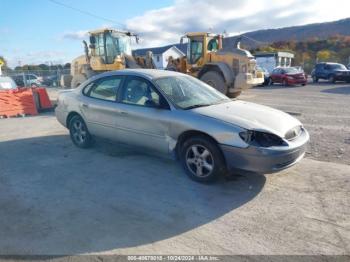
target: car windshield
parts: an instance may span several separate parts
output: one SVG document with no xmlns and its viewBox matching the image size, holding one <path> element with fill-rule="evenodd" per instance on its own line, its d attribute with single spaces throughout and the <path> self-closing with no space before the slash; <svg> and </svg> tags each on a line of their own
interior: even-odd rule
<svg viewBox="0 0 350 262">
<path fill-rule="evenodd" d="M 230 99 L 213 88 L 203 82 L 192 77 L 186 76 L 179 76 L 173 77 L 164 77 L 156 79 L 155 82 L 169 100 L 177 107 L 184 109 L 189 109 L 197 107 L 208 106 L 215 104 L 227 102 L 231 101 Z"/>
<path fill-rule="evenodd" d="M 340 64 L 332 64 L 329 66 L 333 69 L 340 70 L 347 70 L 347 69 L 344 65 Z"/>
</svg>

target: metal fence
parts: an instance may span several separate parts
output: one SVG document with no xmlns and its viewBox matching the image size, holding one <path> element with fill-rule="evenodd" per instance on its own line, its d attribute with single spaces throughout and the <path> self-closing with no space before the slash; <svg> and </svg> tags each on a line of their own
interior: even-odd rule
<svg viewBox="0 0 350 262">
<path fill-rule="evenodd" d="M 51 70 L 15 70 L 7 71 L 3 72 L 3 75 L 9 76 L 14 79 L 17 85 L 22 87 L 41 86 L 56 87 L 60 87 L 60 80 L 62 75 L 70 74 L 70 69 L 55 69 Z"/>
</svg>

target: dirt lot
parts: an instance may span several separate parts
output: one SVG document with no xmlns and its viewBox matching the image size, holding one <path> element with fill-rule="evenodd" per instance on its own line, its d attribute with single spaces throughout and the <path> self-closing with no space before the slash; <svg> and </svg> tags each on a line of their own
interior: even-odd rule
<svg viewBox="0 0 350 262">
<path fill-rule="evenodd" d="M 34 118 L 0 119 L 0 254 L 54 254 L 58 255 L 79 254 L 248 254 L 350 254 L 350 87 L 340 84 L 335 85 L 319 84 L 306 87 L 283 88 L 279 86 L 253 89 L 246 92 L 241 99 L 257 102 L 275 107 L 294 114 L 304 123 L 311 135 L 311 141 L 306 158 L 293 168 L 271 175 L 241 174 L 231 181 L 221 181 L 213 185 L 202 185 L 189 180 L 176 162 L 106 141 L 98 141 L 94 149 L 82 150 L 73 146 L 65 129 L 57 123 L 51 112 Z M 52 98 L 56 93 L 51 89 Z"/>
</svg>

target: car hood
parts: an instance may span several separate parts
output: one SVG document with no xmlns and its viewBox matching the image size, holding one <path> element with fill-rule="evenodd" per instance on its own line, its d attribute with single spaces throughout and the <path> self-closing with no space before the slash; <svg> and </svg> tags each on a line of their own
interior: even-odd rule
<svg viewBox="0 0 350 262">
<path fill-rule="evenodd" d="M 279 110 L 273 109 L 273 108 L 257 104 L 238 100 L 237 100 L 226 103 L 193 109 L 193 111 L 199 114 L 226 122 L 240 127 L 245 129 L 252 130 L 264 131 L 272 133 L 282 137 L 291 129 L 301 124 L 298 120 L 290 115 Z"/>
</svg>

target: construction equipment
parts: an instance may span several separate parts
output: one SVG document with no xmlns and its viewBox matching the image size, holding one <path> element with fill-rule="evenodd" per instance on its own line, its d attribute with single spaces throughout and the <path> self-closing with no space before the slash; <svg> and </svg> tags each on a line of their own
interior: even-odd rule
<svg viewBox="0 0 350 262">
<path fill-rule="evenodd" d="M 180 42 L 183 43 L 185 37 L 188 41 L 187 50 L 187 56 L 180 59 L 175 60 L 169 57 L 167 69 L 179 71 L 196 77 L 210 85 L 230 97 L 237 97 L 241 91 L 254 85 L 258 85 L 264 82 L 263 72 L 256 70 L 256 61 L 249 51 L 240 48 L 240 38 L 229 52 L 222 49 L 223 36 L 219 34 L 214 34 L 202 32 L 191 32 L 182 37 Z"/>
<path fill-rule="evenodd" d="M 133 58 L 131 48 L 131 38 L 135 38 L 138 43 L 138 36 L 130 32 L 126 32 L 112 29 L 102 29 L 89 32 L 89 45 L 83 40 L 85 54 L 74 59 L 71 64 L 71 76 L 64 75 L 61 79 L 61 85 L 68 87 L 69 86 L 75 88 L 93 75 L 107 71 L 118 70 L 128 68 L 137 68 L 141 67 L 148 68 L 155 68 L 152 58 L 152 54 L 147 54 L 146 58 Z"/>
</svg>

